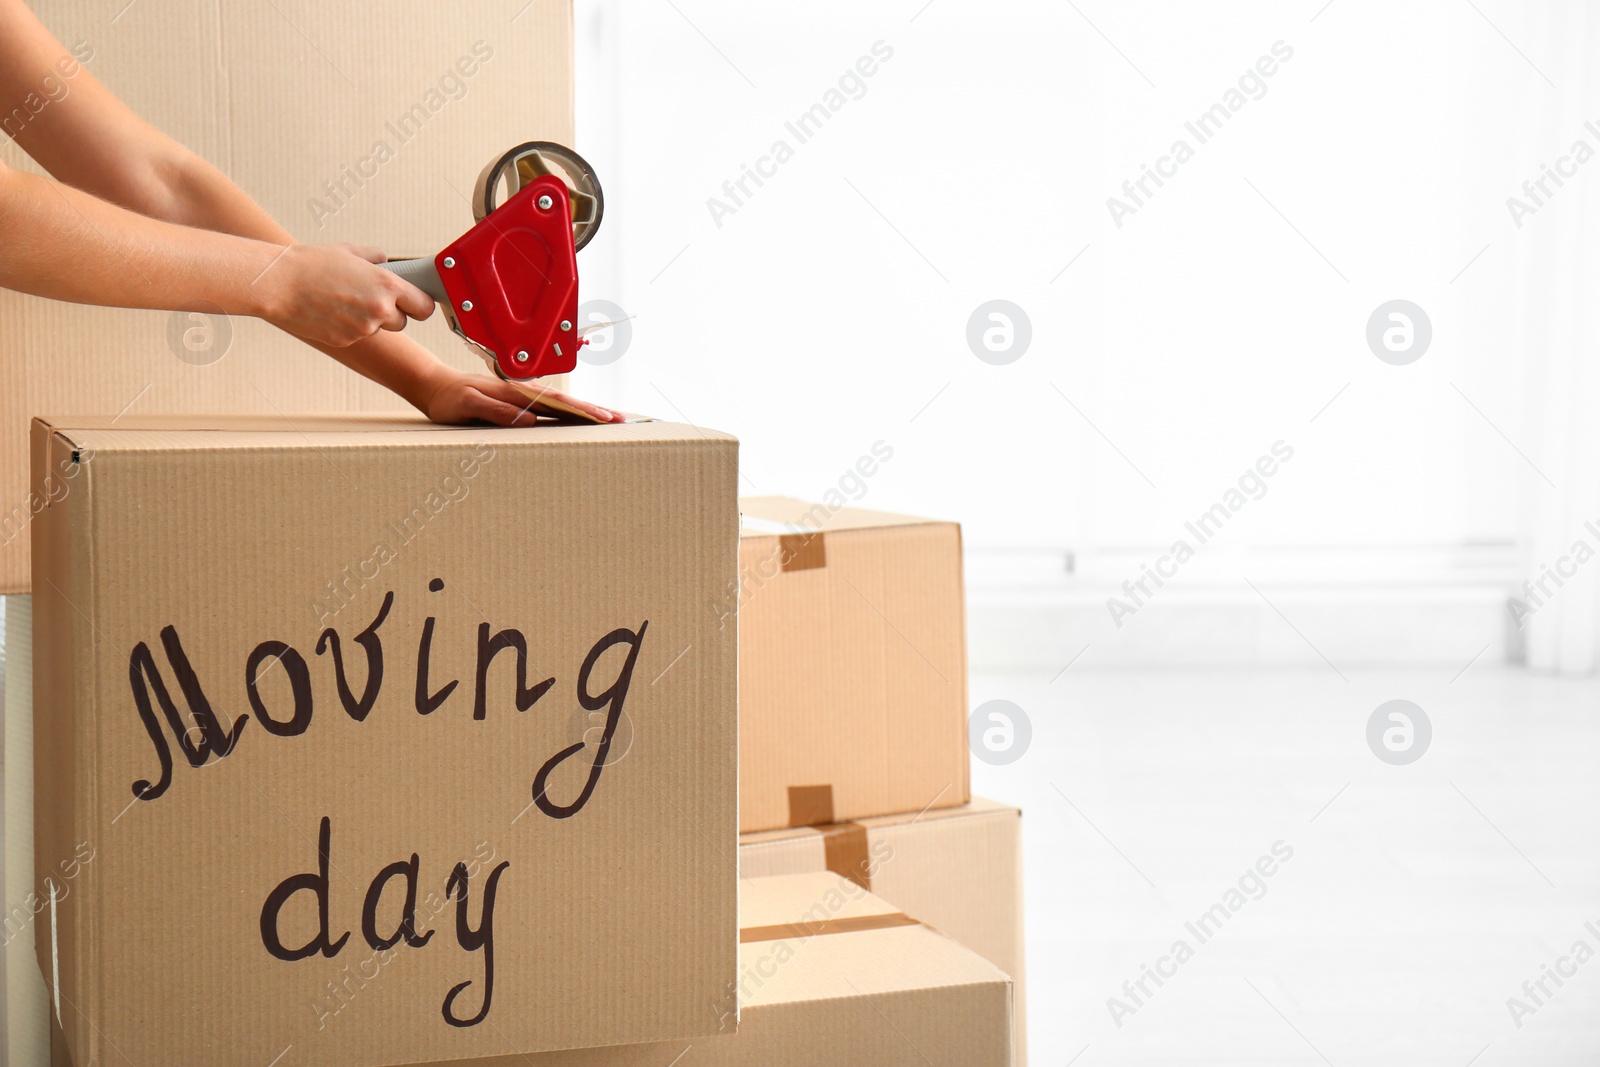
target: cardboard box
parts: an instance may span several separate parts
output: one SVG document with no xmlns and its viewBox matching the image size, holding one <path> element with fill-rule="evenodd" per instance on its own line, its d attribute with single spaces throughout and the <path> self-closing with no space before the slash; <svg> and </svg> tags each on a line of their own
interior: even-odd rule
<svg viewBox="0 0 1600 1067">
<path fill-rule="evenodd" d="M 574 144 L 572 7 L 568 0 L 486 0 L 466 5 L 435 0 L 385 0 L 380 13 L 354 0 L 217 0 L 107 5 L 99 0 L 36 0 L 30 6 L 90 73 L 150 122 L 224 171 L 301 241 L 371 244 L 396 255 L 433 253 L 461 234 L 473 222 L 467 196 L 480 169 L 496 154 L 530 139 Z M 412 411 L 401 399 L 260 321 L 237 317 L 225 325 L 163 312 L 85 307 L 0 291 L 0 594 L 29 591 L 28 524 L 42 505 L 28 494 L 28 419 L 41 412 L 68 411 L 98 415 L 245 412 L 287 415 L 335 411 Z M 481 372 L 484 368 L 437 316 L 407 330 L 450 365 Z M 34 115 L 0 114 L 0 121 L 46 122 L 74 89 L 68 76 L 33 95 Z M 0 164 L 36 172 L 40 169 L 6 136 L 0 136 Z M 189 352 L 180 339 L 211 329 L 210 348 Z"/>
<path fill-rule="evenodd" d="M 1021 811 L 976 797 L 969 805 L 912 816 L 882 817 L 824 827 L 797 828 L 742 835 L 739 854 L 741 875 L 748 879 L 828 870 L 847 878 L 974 951 L 1012 977 L 1015 989 L 1017 1063 L 1025 1063 L 1024 929 L 1022 920 Z"/>
<path fill-rule="evenodd" d="M 749 879 L 741 883 L 740 1008 L 736 1034 L 702 1040 L 524 1056 L 504 1056 L 468 1065 L 432 1065 L 438 1067 L 872 1067 L 928 1067 L 929 1063 L 979 1067 L 1010 1066 L 1010 980 L 997 968 L 895 907 L 834 874 Z"/>
<path fill-rule="evenodd" d="M 272 419 L 140 420 L 36 420 L 34 487 L 52 501 L 35 522 L 36 888 L 52 904 L 37 947 L 73 1061 L 82 1067 L 121 1062 L 261 1067 L 293 1047 L 292 1064 L 384 1065 L 705 1035 L 717 1031 L 716 1004 L 733 1013 L 736 952 L 736 638 L 702 607 L 736 572 L 736 441 L 713 431 L 663 423 L 498 430 L 441 428 L 405 419 Z"/>
<path fill-rule="evenodd" d="M 742 499 L 738 620 L 741 636 L 741 831 L 841 821 L 962 804 L 969 800 L 964 603 L 960 530 L 954 523 L 772 497 Z"/>
</svg>

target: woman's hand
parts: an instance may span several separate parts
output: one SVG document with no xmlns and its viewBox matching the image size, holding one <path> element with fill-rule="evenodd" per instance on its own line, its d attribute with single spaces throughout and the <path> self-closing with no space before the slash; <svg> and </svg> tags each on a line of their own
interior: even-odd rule
<svg viewBox="0 0 1600 1067">
<path fill-rule="evenodd" d="M 346 244 L 293 245 L 283 250 L 252 285 L 260 291 L 260 317 L 301 338 L 342 349 L 381 330 L 401 331 L 410 319 L 424 320 L 434 312 L 435 301 L 420 289 L 377 265 L 387 258 L 381 250 Z"/>
<path fill-rule="evenodd" d="M 527 392 L 515 385 L 488 375 L 464 373 L 441 365 L 439 383 L 420 407 L 429 419 L 437 423 L 452 424 L 483 422 L 506 427 L 534 426 L 537 414 L 568 415 L 575 411 L 594 421 L 604 423 L 625 421 L 623 415 L 534 383 L 529 383 Z"/>
</svg>

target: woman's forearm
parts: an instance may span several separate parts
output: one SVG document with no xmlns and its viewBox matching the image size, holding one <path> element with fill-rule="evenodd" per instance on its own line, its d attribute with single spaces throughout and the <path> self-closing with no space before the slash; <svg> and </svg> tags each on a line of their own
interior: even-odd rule
<svg viewBox="0 0 1600 1067">
<path fill-rule="evenodd" d="M 309 245 L 237 235 L 151 217 L 108 202 L 80 189 L 0 166 L 0 286 L 70 302 L 159 309 L 219 308 L 226 313 L 260 317 L 330 353 L 368 338 L 380 329 L 399 332 L 410 318 L 425 318 L 433 311 L 433 300 L 415 286 L 373 265 L 384 257 L 382 251 L 351 246 Z M 363 349 L 344 359 L 354 368 L 411 397 L 414 392 L 403 365 L 388 376 Z M 259 212 L 241 191 L 236 200 Z M 420 365 L 423 357 L 411 352 L 408 362 Z M 267 228 L 258 224 L 248 227 L 265 235 Z"/>
<path fill-rule="evenodd" d="M 190 153 L 182 165 L 171 169 L 169 180 L 174 211 L 189 224 L 277 243 L 294 243 L 294 238 L 251 197 L 203 159 Z M 428 400 L 441 385 L 446 369 L 432 352 L 403 333 L 381 332 L 341 348 L 299 338 L 352 370 L 400 395 L 419 410 L 427 411 Z"/>
<path fill-rule="evenodd" d="M 451 372 L 430 350 L 400 333 L 379 333 L 345 347 L 338 348 L 310 341 L 306 342 L 356 372 L 396 393 L 419 410 L 427 412 L 429 400 Z"/>
<path fill-rule="evenodd" d="M 150 164 L 152 178 L 142 193 L 147 201 L 144 205 L 124 205 L 167 221 L 257 239 L 280 245 L 298 243 L 278 222 L 238 186 L 203 158 L 161 135 L 155 135 L 165 142 L 150 148 L 159 161 Z"/>
<path fill-rule="evenodd" d="M 284 248 L 266 241 L 189 227 L 147 217 L 106 202 L 74 188 L 17 170 L 0 170 L 0 286 L 64 301 L 127 307 L 170 309 L 215 306 L 230 314 L 272 317 L 272 287 L 258 284 Z"/>
<path fill-rule="evenodd" d="M 175 144 L 165 146 L 169 163 L 154 168 L 158 180 L 147 192 L 150 202 L 143 206 L 166 220 L 283 245 L 295 243 L 294 238 L 238 186 L 202 158 Z M 346 347 L 337 347 L 299 338 L 358 373 L 395 392 L 419 409 L 426 411 L 428 400 L 441 385 L 443 368 L 433 353 L 403 334 L 380 332 Z"/>
</svg>

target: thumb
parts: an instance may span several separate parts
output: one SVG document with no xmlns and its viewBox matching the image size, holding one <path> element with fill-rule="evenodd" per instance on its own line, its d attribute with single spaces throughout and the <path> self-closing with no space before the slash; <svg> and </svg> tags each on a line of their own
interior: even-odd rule
<svg viewBox="0 0 1600 1067">
<path fill-rule="evenodd" d="M 388 256 L 384 251 L 372 247 L 347 244 L 343 246 L 353 254 L 371 263 L 380 264 L 388 261 Z"/>
</svg>

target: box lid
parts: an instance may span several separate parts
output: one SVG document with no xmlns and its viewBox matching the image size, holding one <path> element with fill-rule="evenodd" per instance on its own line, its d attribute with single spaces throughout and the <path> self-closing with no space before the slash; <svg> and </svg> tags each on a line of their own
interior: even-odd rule
<svg viewBox="0 0 1600 1067">
<path fill-rule="evenodd" d="M 834 508 L 826 504 L 810 502 L 790 497 L 740 497 L 741 523 L 741 536 L 756 537 L 821 531 L 825 532 L 937 524 L 947 524 L 947 521 L 851 507 Z"/>
<path fill-rule="evenodd" d="M 286 417 L 242 414 L 238 415 L 125 417 L 114 419 L 102 416 L 38 416 L 35 425 L 74 446 L 92 446 L 96 454 L 139 451 L 198 452 L 264 448 L 287 449 L 370 445 L 460 448 L 486 444 L 494 446 L 554 446 L 615 442 L 736 441 L 731 435 L 682 424 L 654 421 L 599 425 L 542 419 L 536 427 L 512 429 L 483 426 L 440 426 L 418 416 L 339 414 Z"/>
<path fill-rule="evenodd" d="M 854 819 L 841 823 L 797 826 L 742 833 L 740 837 L 741 846 L 754 845 L 806 836 L 825 836 L 838 832 L 841 827 L 860 827 L 868 829 L 943 821 L 997 817 L 1010 819 L 1021 816 L 1017 808 L 974 795 L 968 803 L 953 807 L 937 808 L 931 807 L 919 813 L 903 813 Z"/>
</svg>

